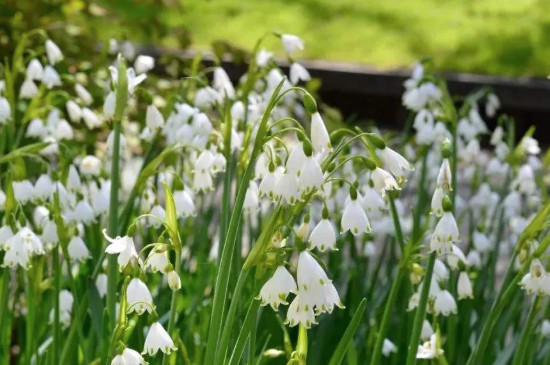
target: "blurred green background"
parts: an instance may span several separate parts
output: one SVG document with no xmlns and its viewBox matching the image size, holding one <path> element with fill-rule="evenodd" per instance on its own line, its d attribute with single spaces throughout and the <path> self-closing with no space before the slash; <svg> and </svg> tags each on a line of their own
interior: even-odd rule
<svg viewBox="0 0 550 365">
<path fill-rule="evenodd" d="M 0 0 L 0 47 L 6 53 L 22 31 L 41 26 L 54 33 L 54 38 L 62 43 L 68 33 L 81 39 L 80 47 L 87 41 L 103 41 L 113 37 L 142 43 L 174 48 L 208 49 L 214 41 L 224 40 L 241 49 L 250 49 L 261 35 L 272 30 L 300 35 L 305 41 L 307 47 L 297 58 L 320 59 L 373 65 L 381 70 L 408 67 L 415 61 L 426 56 L 431 57 L 438 68 L 444 70 L 494 74 L 544 76 L 550 72 L 550 0 L 363 0 L 132 0 L 96 1 L 72 0 L 64 1 L 16 0 Z M 268 48 L 279 50 L 281 46 L 267 43 Z"/>
</svg>

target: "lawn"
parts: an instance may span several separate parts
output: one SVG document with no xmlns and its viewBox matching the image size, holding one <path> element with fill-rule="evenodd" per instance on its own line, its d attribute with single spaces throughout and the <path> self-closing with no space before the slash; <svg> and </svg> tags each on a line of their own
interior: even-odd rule
<svg viewBox="0 0 550 365">
<path fill-rule="evenodd" d="M 484 0 L 480 1 L 390 0 L 381 1 L 333 0 L 271 0 L 267 1 L 249 0 L 212 0 L 208 1 L 191 1 L 184 3 L 183 15 L 179 13 L 169 13 L 166 21 L 173 25 L 185 25 L 191 29 L 195 46 L 205 47 L 215 40 L 224 39 L 249 49 L 263 33 L 273 30 L 301 35 L 306 43 L 306 49 L 301 56 L 305 58 L 324 59 L 338 61 L 371 64 L 383 69 L 408 66 L 423 56 L 431 56 L 438 67 L 445 70 L 517 75 L 527 74 L 545 76 L 550 72 L 550 0 Z"/>
</svg>

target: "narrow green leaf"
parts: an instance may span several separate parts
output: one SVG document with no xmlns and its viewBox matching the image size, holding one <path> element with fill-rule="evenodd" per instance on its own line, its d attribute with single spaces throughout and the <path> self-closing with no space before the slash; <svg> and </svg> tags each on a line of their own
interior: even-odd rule
<svg viewBox="0 0 550 365">
<path fill-rule="evenodd" d="M 362 320 L 366 306 L 366 298 L 363 298 L 359 306 L 355 312 L 352 319 L 350 323 L 346 329 L 328 365 L 339 365 L 343 360 L 357 330 Z"/>
</svg>

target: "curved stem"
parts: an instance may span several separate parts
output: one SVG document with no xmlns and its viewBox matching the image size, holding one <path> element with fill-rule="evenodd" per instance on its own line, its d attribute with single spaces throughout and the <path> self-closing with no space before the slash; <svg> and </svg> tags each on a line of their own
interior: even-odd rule
<svg viewBox="0 0 550 365">
<path fill-rule="evenodd" d="M 534 328 L 535 318 L 538 312 L 538 308 L 540 300 L 540 296 L 536 296 L 535 300 L 534 300 L 530 310 L 525 324 L 524 324 L 519 345 L 518 346 L 513 360 L 512 365 L 520 365 L 525 363 L 525 358 L 530 341 L 532 333 Z"/>
</svg>

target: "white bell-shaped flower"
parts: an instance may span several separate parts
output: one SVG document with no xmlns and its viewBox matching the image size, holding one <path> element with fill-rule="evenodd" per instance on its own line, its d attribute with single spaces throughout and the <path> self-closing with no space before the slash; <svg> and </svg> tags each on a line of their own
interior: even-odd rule
<svg viewBox="0 0 550 365">
<path fill-rule="evenodd" d="M 24 204 L 31 200 L 34 196 L 34 187 L 29 180 L 24 180 L 20 181 L 13 181 L 12 184 L 15 199 L 22 204 Z"/>
<path fill-rule="evenodd" d="M 44 125 L 44 124 L 42 120 L 38 118 L 35 118 L 30 121 L 27 127 L 26 136 L 27 137 L 44 137 L 48 134 L 48 130 Z"/>
<path fill-rule="evenodd" d="M 134 242 L 132 238 L 127 236 L 122 237 L 118 236 L 114 239 L 109 237 L 106 233 L 106 228 L 103 231 L 105 238 L 110 243 L 105 249 L 106 254 L 119 254 L 117 261 L 119 265 L 121 270 L 128 265 L 131 259 L 135 259 L 138 260 L 138 254 L 135 247 Z"/>
<path fill-rule="evenodd" d="M 349 230 L 352 234 L 356 236 L 360 234 L 370 232 L 371 228 L 369 220 L 358 199 L 351 199 L 348 203 L 344 209 L 341 222 L 342 229 L 342 233 L 343 233 Z"/>
<path fill-rule="evenodd" d="M 152 296 L 150 292 L 145 283 L 143 283 L 139 278 L 133 278 L 128 285 L 126 293 L 128 305 L 127 310 L 127 314 L 131 313 L 135 311 L 139 315 L 143 314 L 146 310 L 149 313 L 151 313 L 155 307 L 153 301 Z"/>
<path fill-rule="evenodd" d="M 457 286 L 457 290 L 458 298 L 459 300 L 468 298 L 471 299 L 473 298 L 473 293 L 472 284 L 469 277 L 468 276 L 467 272 L 462 271 L 459 275 Z"/>
<path fill-rule="evenodd" d="M 436 183 L 436 187 L 442 188 L 445 192 L 446 191 L 452 190 L 452 179 L 449 159 L 445 158 L 444 158 L 439 170 L 437 177 Z"/>
<path fill-rule="evenodd" d="M 282 34 L 281 36 L 281 40 L 286 53 L 288 54 L 292 54 L 293 53 L 297 50 L 303 50 L 304 48 L 304 43 L 301 38 L 295 35 L 289 34 Z"/>
<path fill-rule="evenodd" d="M 298 288 L 294 279 L 284 266 L 279 266 L 271 278 L 263 285 L 257 298 L 261 301 L 261 306 L 270 305 L 276 312 L 280 304 L 287 304 L 286 299 L 291 292 L 295 294 Z"/>
<path fill-rule="evenodd" d="M 29 80 L 34 80 L 41 81 L 43 77 L 44 71 L 44 69 L 42 65 L 39 60 L 35 58 L 31 60 L 27 66 L 26 73 L 26 79 Z"/>
<path fill-rule="evenodd" d="M 84 122 L 88 129 L 94 129 L 100 127 L 103 123 L 102 119 L 95 113 L 90 109 L 85 107 L 83 108 L 82 109 L 82 118 Z"/>
<path fill-rule="evenodd" d="M 336 250 L 336 233 L 333 225 L 331 221 L 327 219 L 322 219 L 314 228 L 311 233 L 309 240 L 311 245 L 310 249 L 318 248 L 322 253 L 326 250 Z"/>
<path fill-rule="evenodd" d="M 38 88 L 34 81 L 30 79 L 26 79 L 21 86 L 19 94 L 19 97 L 23 99 L 31 99 L 38 94 Z"/>
<path fill-rule="evenodd" d="M 155 131 L 163 127 L 164 125 L 164 118 L 158 109 L 155 105 L 152 104 L 147 106 L 146 115 L 146 124 L 149 129 L 153 131 Z"/>
<path fill-rule="evenodd" d="M 48 39 L 45 43 L 45 47 L 46 53 L 48 60 L 51 65 L 55 65 L 58 62 L 62 61 L 64 57 L 60 49 L 52 40 Z"/>
<path fill-rule="evenodd" d="M 440 187 L 436 187 L 436 188 L 432 197 L 431 204 L 431 213 L 439 217 L 443 215 L 443 199 L 445 196 L 444 190 Z"/>
<path fill-rule="evenodd" d="M 75 90 L 77 95 L 80 99 L 83 104 L 87 106 L 93 103 L 93 98 L 92 96 L 84 86 L 78 83 L 75 86 Z"/>
<path fill-rule="evenodd" d="M 298 184 L 298 180 L 295 174 L 290 172 L 287 172 L 281 176 L 277 183 L 276 190 L 277 188 L 277 196 L 281 196 L 287 204 L 293 205 L 300 200 L 300 196 Z"/>
<path fill-rule="evenodd" d="M 42 80 L 43 83 L 46 88 L 50 89 L 56 86 L 61 86 L 61 79 L 57 71 L 52 67 L 48 65 L 49 66 L 46 66 L 44 70 L 44 74 Z"/>
<path fill-rule="evenodd" d="M 140 353 L 134 350 L 127 348 L 125 348 L 121 354 L 115 356 L 111 362 L 111 365 L 146 365 L 148 364 L 144 359 Z"/>
<path fill-rule="evenodd" d="M 522 279 L 519 285 L 530 294 L 545 295 L 550 295 L 550 275 L 546 271 L 544 267 L 539 259 L 533 259 L 530 265 L 530 270 Z"/>
<path fill-rule="evenodd" d="M 378 151 L 379 156 L 382 161 L 385 168 L 391 173 L 399 180 L 401 181 L 405 180 L 405 172 L 414 170 L 413 166 L 401 155 L 387 146 L 383 149 Z"/>
<path fill-rule="evenodd" d="M 91 175 L 96 176 L 100 174 L 101 170 L 101 161 L 97 157 L 90 155 L 88 155 L 83 158 L 80 163 L 80 170 L 82 174 L 87 175 Z"/>
<path fill-rule="evenodd" d="M 445 253 L 451 251 L 451 244 L 454 243 L 459 242 L 459 230 L 455 218 L 451 212 L 444 212 L 444 213 L 437 224 L 431 238 L 430 249 L 431 251 L 435 251 L 439 253 Z"/>
<path fill-rule="evenodd" d="M 7 121 L 11 116 L 11 108 L 9 103 L 7 99 L 3 97 L 0 97 L 0 124 L 5 124 Z"/>
<path fill-rule="evenodd" d="M 43 201 L 48 200 L 53 194 L 55 190 L 55 185 L 52 180 L 50 176 L 46 174 L 42 174 L 38 179 L 35 184 L 33 192 L 34 192 L 34 198 L 38 200 Z"/>
<path fill-rule="evenodd" d="M 313 149 L 315 153 L 321 153 L 328 152 L 332 150 L 329 134 L 319 112 L 315 112 L 311 117 L 311 141 Z"/>
<path fill-rule="evenodd" d="M 447 316 L 451 314 L 457 314 L 457 306 L 456 302 L 454 298 L 450 292 L 446 290 L 441 290 L 436 296 L 434 303 L 434 310 L 437 315 L 442 314 L 443 316 Z"/>
<path fill-rule="evenodd" d="M 6 250 L 7 248 L 7 241 L 14 236 L 14 234 L 10 226 L 6 225 L 1 227 L 0 228 L 0 249 L 2 250 Z"/>
<path fill-rule="evenodd" d="M 383 356 L 388 357 L 392 354 L 390 353 L 395 353 L 397 352 L 397 348 L 393 342 L 386 338 L 383 342 L 382 352 Z"/>
<path fill-rule="evenodd" d="M 23 227 L 14 235 L 8 239 L 4 245 L 5 253 L 3 264 L 4 267 L 14 267 L 18 265 L 25 269 L 30 268 L 30 260 L 33 256 L 40 255 L 45 253 L 42 241 L 27 227 Z"/>
<path fill-rule="evenodd" d="M 147 354 L 151 356 L 155 355 L 159 350 L 165 354 L 169 354 L 173 351 L 177 350 L 169 334 L 165 330 L 159 322 L 154 322 L 151 326 L 146 337 L 144 347 L 142 354 Z"/>
<path fill-rule="evenodd" d="M 277 200 L 279 195 L 279 189 L 278 191 L 279 181 L 281 178 L 281 174 L 276 171 L 268 172 L 263 178 L 260 183 L 258 190 L 258 195 L 261 197 L 266 196 L 273 201 Z"/>
<path fill-rule="evenodd" d="M 289 76 L 290 76 L 290 80 L 292 84 L 296 84 L 301 81 L 308 81 L 312 78 L 311 77 L 309 73 L 305 67 L 300 64 L 296 62 L 293 62 L 290 67 Z"/>
<path fill-rule="evenodd" d="M 81 121 L 82 117 L 82 110 L 78 104 L 74 101 L 72 100 L 68 100 L 66 104 L 65 104 L 69 118 L 73 123 L 78 123 Z"/>
<path fill-rule="evenodd" d="M 171 270 L 166 274 L 166 278 L 169 286 L 171 290 L 176 291 L 181 289 L 181 281 L 180 277 L 176 271 L 175 270 Z"/>
<path fill-rule="evenodd" d="M 387 191 L 399 190 L 399 186 L 397 182 L 393 176 L 390 173 L 378 167 L 371 172 L 371 179 L 374 185 L 374 188 L 378 191 L 381 196 L 385 196 Z"/>
<path fill-rule="evenodd" d="M 307 157 L 301 169 L 298 181 L 299 190 L 304 194 L 308 194 L 315 189 L 321 189 L 324 181 L 324 176 L 321 168 L 319 164 L 315 158 L 311 157 Z"/>
<path fill-rule="evenodd" d="M 192 197 L 190 193 L 186 190 L 177 190 L 179 191 L 174 191 L 173 196 L 176 209 L 178 216 L 183 217 L 195 216 L 196 212 L 196 208 Z"/>
<path fill-rule="evenodd" d="M 152 272 L 165 272 L 167 268 L 169 263 L 166 251 L 160 252 L 155 252 L 155 250 L 152 250 L 145 261 L 144 265 L 146 269 L 150 268 Z"/>
<path fill-rule="evenodd" d="M 435 333 L 430 336 L 430 340 L 419 346 L 416 357 L 419 359 L 435 359 L 443 354 L 443 350 L 438 346 L 437 336 Z"/>
<path fill-rule="evenodd" d="M 315 314 L 312 306 L 304 299 L 303 295 L 308 295 L 299 293 L 294 299 L 290 305 L 287 311 L 287 315 L 285 323 L 291 327 L 293 327 L 299 324 L 305 327 L 305 328 L 309 328 L 313 325 L 317 323 L 315 319 Z"/>
<path fill-rule="evenodd" d="M 83 240 L 80 236 L 75 236 L 71 238 L 71 239 L 67 248 L 69 256 L 70 256 L 71 260 L 76 261 L 83 262 L 92 257 L 86 245 Z"/>
<path fill-rule="evenodd" d="M 135 59 L 134 63 L 134 67 L 135 71 L 138 75 L 146 73 L 153 69 L 155 65 L 155 60 L 153 57 L 145 55 L 140 55 Z"/>
<path fill-rule="evenodd" d="M 108 278 L 106 274 L 102 273 L 100 273 L 97 277 L 95 283 L 98 293 L 101 298 L 103 298 L 106 296 L 108 283 Z"/>
</svg>

